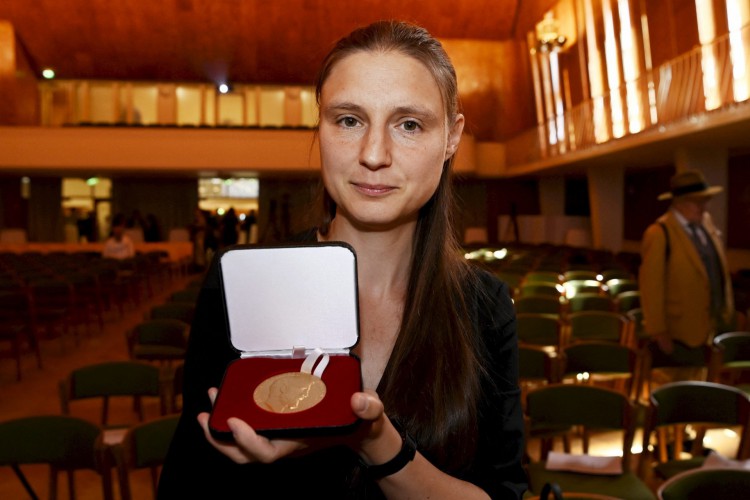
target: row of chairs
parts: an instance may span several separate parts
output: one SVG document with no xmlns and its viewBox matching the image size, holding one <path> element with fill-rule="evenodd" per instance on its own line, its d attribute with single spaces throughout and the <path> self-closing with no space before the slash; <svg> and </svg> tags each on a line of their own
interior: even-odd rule
<svg viewBox="0 0 750 500">
<path fill-rule="evenodd" d="M 182 364 L 159 367 L 143 361 L 113 361 L 89 365 L 73 370 L 59 384 L 61 415 L 24 417 L 0 424 L 0 465 L 11 465 L 31 497 L 36 498 L 33 488 L 24 475 L 20 465 L 45 463 L 50 465 L 50 497 L 54 498 L 58 488 L 57 479 L 60 472 L 66 471 L 70 498 L 75 498 L 75 471 L 83 469 L 93 470 L 101 476 L 104 499 L 113 498 L 112 467 L 117 470 L 121 500 L 131 499 L 130 471 L 149 468 L 151 472 L 152 488 L 156 495 L 159 468 L 165 457 L 179 416 L 182 387 Z M 136 423 L 132 425 L 132 418 L 113 423 L 110 414 L 110 405 L 115 399 L 121 411 L 124 403 L 131 400 Z M 101 414 L 98 424 L 85 415 L 84 401 L 100 400 Z M 158 415 L 147 418 L 143 403 L 158 401 Z"/>
<path fill-rule="evenodd" d="M 519 296 L 514 299 L 514 307 L 517 313 L 537 313 L 554 314 L 562 316 L 575 312 L 590 311 L 608 311 L 624 313 L 640 307 L 641 294 L 637 289 L 622 292 L 614 297 L 599 293 L 579 293 L 570 297 L 539 295 L 533 295 Z"/>
<path fill-rule="evenodd" d="M 553 351 L 560 351 L 563 347 L 577 342 L 595 340 L 611 342 L 631 346 L 637 350 L 640 340 L 643 336 L 641 325 L 639 310 L 630 311 L 626 314 L 610 311 L 598 311 L 594 310 L 570 313 L 563 317 L 557 314 L 539 313 L 520 313 L 516 314 L 518 336 L 520 345 L 531 345 L 544 346 Z"/>
<path fill-rule="evenodd" d="M 59 473 L 66 472 L 68 480 L 69 498 L 75 498 L 75 471 L 90 470 L 100 475 L 102 480 L 102 493 L 105 500 L 113 500 L 112 467 L 116 468 L 120 491 L 120 500 L 130 500 L 132 496 L 129 475 L 131 471 L 146 468 L 151 470 L 155 499 L 159 467 L 164 460 L 179 419 L 179 415 L 168 415 L 128 428 L 117 445 L 108 444 L 103 430 L 98 425 L 77 417 L 49 415 L 43 416 L 24 417 L 0 423 L 0 465 L 12 467 L 30 498 L 39 498 L 19 467 L 28 464 L 47 464 L 50 468 L 50 498 L 56 498 Z"/>
<path fill-rule="evenodd" d="M 706 380 L 736 386 L 750 394 L 750 332 L 728 332 L 715 337 L 712 347 L 697 348 L 691 351 L 692 360 L 688 356 L 673 364 L 667 363 L 665 359 L 652 355 L 656 348 L 654 344 L 648 343 L 639 349 L 618 343 L 598 340 L 571 343 L 555 351 L 544 347 L 526 344 L 519 345 L 520 378 L 523 392 L 540 385 L 568 382 L 604 385 L 619 390 L 636 402 L 644 395 L 651 393 L 654 370 L 678 370 L 690 367 L 703 370 Z"/>
<path fill-rule="evenodd" d="M 632 450 L 638 418 L 638 407 L 621 392 L 605 388 L 579 384 L 557 384 L 538 388 L 528 393 L 526 402 L 527 428 L 528 439 L 538 439 L 545 442 L 538 460 L 529 459 L 528 470 L 532 492 L 539 493 L 546 483 L 558 484 L 563 491 L 584 492 L 631 500 L 655 498 L 653 485 L 661 483 L 689 470 L 701 467 L 704 461 L 703 435 L 708 428 L 740 428 L 739 446 L 734 459 L 745 460 L 749 459 L 748 440 L 750 433 L 750 396 L 739 389 L 718 383 L 691 381 L 666 384 L 653 391 L 645 414 L 641 455 L 637 465 Z M 582 452 L 585 456 L 591 451 L 591 440 L 616 430 L 622 437 L 621 455 L 616 458 L 588 458 L 587 462 L 571 454 L 570 441 L 563 440 L 566 454 L 553 457 L 551 440 L 572 434 L 582 436 Z M 699 430 L 689 457 L 685 460 L 681 444 L 684 430 L 689 424 Z"/>
<path fill-rule="evenodd" d="M 143 298 L 153 295 L 152 283 L 159 275 L 158 269 L 152 265 L 156 261 L 148 257 L 119 261 L 83 254 L 45 255 L 9 254 L 0 258 L 0 341 L 10 344 L 10 352 L 16 363 L 17 380 L 22 378 L 22 357 L 25 352 L 32 351 L 36 357 L 38 367 L 42 366 L 40 343 L 43 339 L 56 338 L 65 339 L 71 336 L 77 346 L 81 332 L 103 331 L 106 312 L 118 312 L 122 316 L 124 306 L 129 302 L 137 306 Z M 147 265 L 140 262 L 152 263 Z"/>
</svg>

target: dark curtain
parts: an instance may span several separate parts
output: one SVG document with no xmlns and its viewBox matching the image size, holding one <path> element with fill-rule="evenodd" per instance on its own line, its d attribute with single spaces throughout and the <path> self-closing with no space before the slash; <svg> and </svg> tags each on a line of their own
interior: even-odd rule
<svg viewBox="0 0 750 500">
<path fill-rule="evenodd" d="M 131 224 L 138 226 L 137 219 L 147 220 L 151 214 L 159 224 L 160 240 L 166 241 L 169 235 L 169 231 L 174 228 L 185 228 L 193 221 L 195 209 L 198 205 L 198 184 L 197 179 L 133 178 L 113 178 L 112 183 L 112 216 L 122 213 Z"/>
<path fill-rule="evenodd" d="M 62 179 L 58 177 L 31 177 L 28 207 L 28 239 L 32 242 L 64 242 L 64 226 L 62 204 Z"/>
<path fill-rule="evenodd" d="M 20 177 L 0 177 L 0 228 L 19 228 L 26 229 L 28 220 L 27 211 L 27 201 L 21 197 L 21 181 Z"/>
</svg>

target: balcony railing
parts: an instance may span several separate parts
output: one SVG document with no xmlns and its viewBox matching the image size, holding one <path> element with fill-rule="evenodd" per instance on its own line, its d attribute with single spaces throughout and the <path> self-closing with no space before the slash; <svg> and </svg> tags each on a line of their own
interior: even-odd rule
<svg viewBox="0 0 750 500">
<path fill-rule="evenodd" d="M 741 29 L 714 40 L 643 74 L 640 78 L 624 84 L 605 95 L 592 98 L 518 135 L 506 143 L 506 164 L 510 166 L 523 165 L 560 156 L 575 151 L 581 151 L 612 140 L 640 133 L 649 129 L 677 123 L 705 113 L 748 105 L 750 94 L 750 24 Z"/>
</svg>

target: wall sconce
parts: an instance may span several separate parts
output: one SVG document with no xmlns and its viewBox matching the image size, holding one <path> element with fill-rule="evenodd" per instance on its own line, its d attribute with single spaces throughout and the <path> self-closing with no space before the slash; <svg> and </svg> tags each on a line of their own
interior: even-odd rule
<svg viewBox="0 0 750 500">
<path fill-rule="evenodd" d="M 536 27 L 536 39 L 537 37 L 536 49 L 542 52 L 548 52 L 560 50 L 566 42 L 567 38 L 559 33 L 559 23 L 554 17 L 552 11 L 546 13 L 543 19 Z"/>
</svg>

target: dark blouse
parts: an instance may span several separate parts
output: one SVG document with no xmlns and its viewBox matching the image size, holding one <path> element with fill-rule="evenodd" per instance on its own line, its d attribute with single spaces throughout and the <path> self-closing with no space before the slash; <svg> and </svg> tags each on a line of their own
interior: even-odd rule
<svg viewBox="0 0 750 500">
<path fill-rule="evenodd" d="M 210 411 L 211 405 L 207 395 L 208 388 L 220 386 L 226 365 L 239 356 L 229 343 L 217 260 L 213 261 L 199 296 L 185 363 L 183 400 L 183 412 L 160 478 L 158 495 L 160 499 L 183 498 L 301 498 L 312 495 L 328 498 L 383 498 L 375 482 L 354 489 L 353 471 L 357 470 L 358 456 L 348 448 L 338 446 L 299 457 L 283 459 L 272 464 L 254 464 L 238 465 L 214 449 L 205 438 L 196 418 L 199 412 Z M 473 305 L 477 330 L 481 333 L 490 363 L 489 373 L 483 383 L 484 398 L 479 411 L 479 444 L 474 462 L 465 473 L 454 475 L 482 487 L 493 498 L 520 499 L 528 484 L 521 463 L 523 451 L 523 422 L 518 384 L 518 360 L 515 317 L 507 286 L 488 273 L 481 271 L 480 284 L 485 293 L 475 293 L 469 303 Z"/>
</svg>

